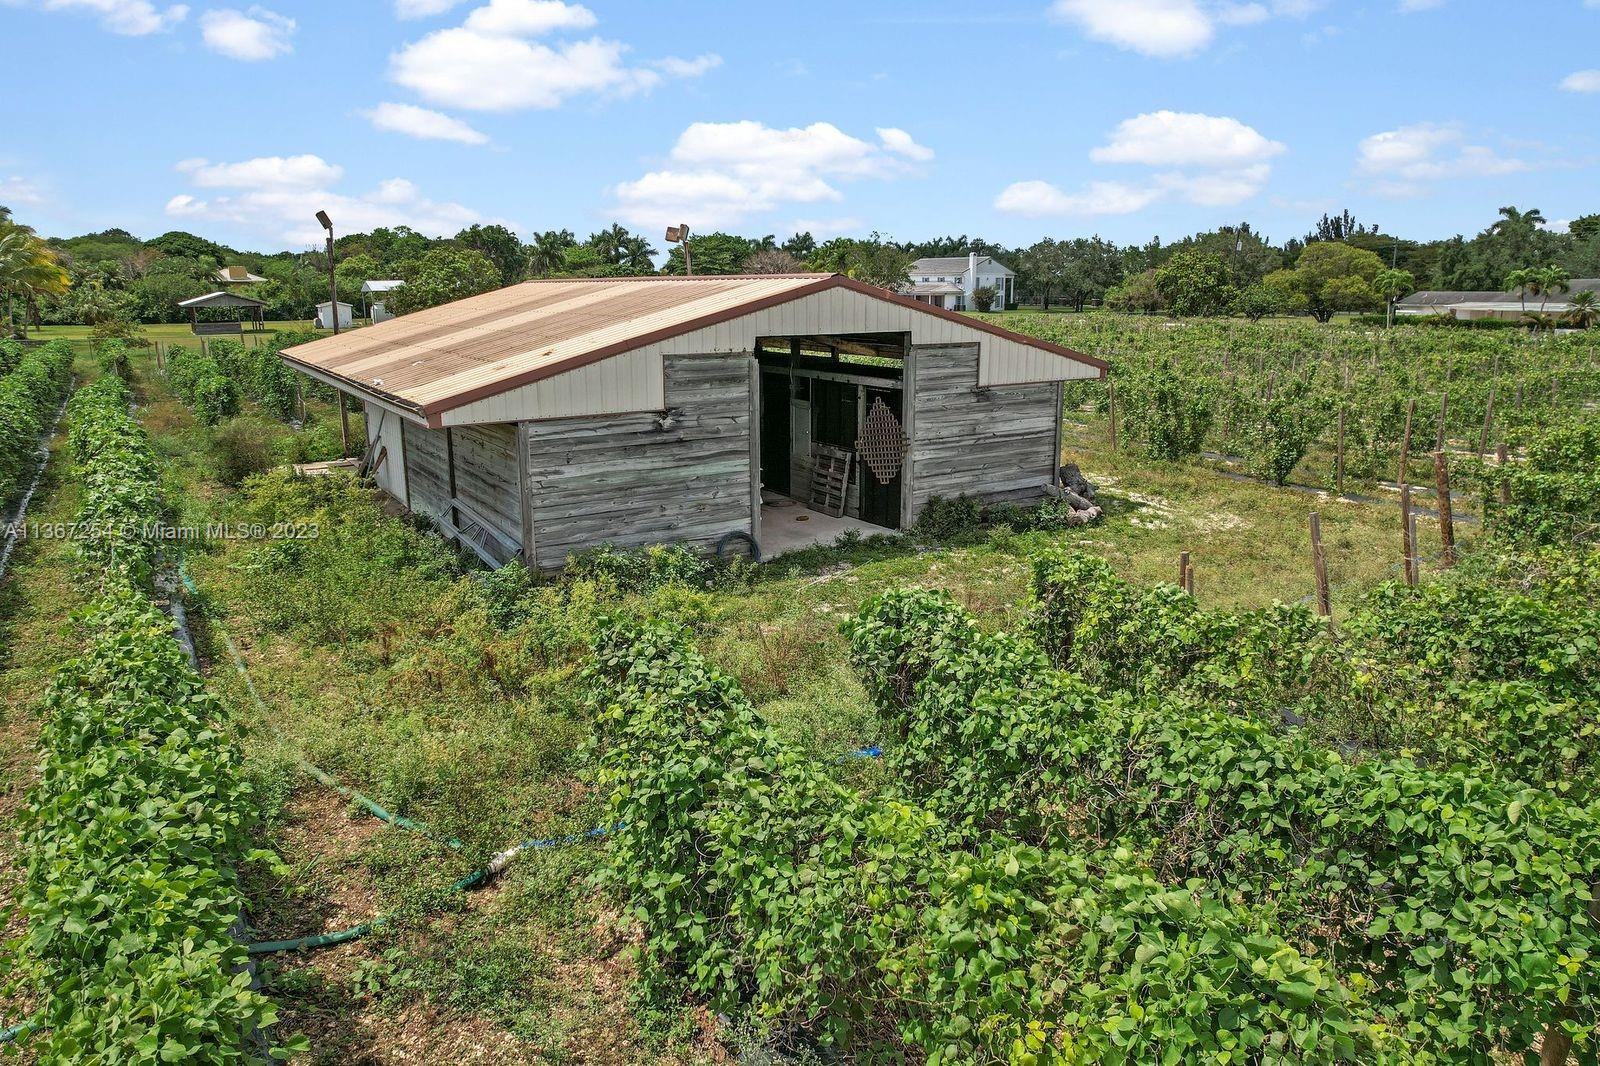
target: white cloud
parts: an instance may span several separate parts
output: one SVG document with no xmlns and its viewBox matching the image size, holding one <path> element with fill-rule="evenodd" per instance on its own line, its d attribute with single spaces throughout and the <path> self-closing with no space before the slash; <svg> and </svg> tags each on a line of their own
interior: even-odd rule
<svg viewBox="0 0 1600 1066">
<path fill-rule="evenodd" d="M 186 5 L 180 4 L 159 8 L 149 0 L 42 0 L 41 7 L 47 11 L 81 11 L 97 15 L 103 28 L 115 33 L 131 36 L 141 36 L 169 30 L 187 16 L 189 9 Z"/>
<path fill-rule="evenodd" d="M 1600 91 L 1600 69 L 1588 69 L 1574 72 L 1561 81 L 1561 88 L 1570 92 L 1595 93 Z M 1600 6 L 1600 0 L 1596 0 L 1591 6 Z"/>
<path fill-rule="evenodd" d="M 291 38 L 296 28 L 296 21 L 260 7 L 252 7 L 246 12 L 230 9 L 210 10 L 203 13 L 200 18 L 203 42 L 212 51 L 243 61 L 264 61 L 292 52 Z"/>
<path fill-rule="evenodd" d="M 183 192 L 168 199 L 165 210 L 171 216 L 214 222 L 228 222 L 267 232 L 291 245 L 319 243 L 322 232 L 313 215 L 319 210 L 326 210 L 343 233 L 363 232 L 379 226 L 405 225 L 431 236 L 450 235 L 474 223 L 497 221 L 458 203 L 428 199 L 410 180 L 392 177 L 365 194 L 348 194 L 334 188 L 343 177 L 343 168 L 313 155 L 267 157 L 234 163 L 213 164 L 203 160 L 186 160 L 176 167 L 198 187 L 230 190 L 205 197 Z"/>
<path fill-rule="evenodd" d="M 1089 152 L 1093 163 L 1169 168 L 1140 181 L 1092 180 L 1081 192 L 1070 192 L 1043 180 L 1021 181 L 1006 187 L 994 201 L 997 210 L 1026 216 L 1126 214 L 1144 209 L 1157 201 L 1175 199 L 1207 207 L 1234 206 L 1260 194 L 1271 176 L 1270 160 L 1287 149 L 1233 117 L 1160 111 L 1139 115 L 1119 123 L 1105 143 Z"/>
<path fill-rule="evenodd" d="M 361 112 L 375 128 L 426 140 L 444 140 L 475 145 L 486 144 L 489 137 L 462 121 L 439 112 L 404 103 L 384 102 L 371 109 Z"/>
<path fill-rule="evenodd" d="M 1325 0 L 1054 0 L 1049 9 L 1052 18 L 1077 26 L 1087 37 L 1157 58 L 1192 56 L 1214 42 L 1219 27 L 1242 27 L 1256 25 L 1274 18 L 1303 18 L 1322 7 Z"/>
<path fill-rule="evenodd" d="M 561 31 L 588 29 L 597 22 L 588 8 L 553 0 L 492 0 L 470 12 L 461 26 L 436 31 L 405 45 L 391 57 L 390 78 L 435 104 L 471 110 L 499 111 L 557 108 L 571 97 L 588 94 L 623 96 L 652 89 L 666 77 L 696 77 L 721 63 L 720 56 L 706 55 L 691 59 L 668 57 L 637 67 L 623 62 L 628 45 L 599 37 L 546 44 L 534 39 Z"/>
<path fill-rule="evenodd" d="M 1170 57 L 1192 54 L 1209 44 L 1215 35 L 1212 22 L 1196 0 L 1055 0 L 1049 11 L 1056 19 L 1076 23 L 1088 37 L 1151 56 Z"/>
<path fill-rule="evenodd" d="M 670 77 L 683 78 L 698 77 L 722 65 L 723 61 L 722 57 L 714 53 L 708 53 L 689 59 L 668 56 L 651 64 Z"/>
<path fill-rule="evenodd" d="M 262 157 L 236 163 L 212 163 L 200 157 L 179 162 L 176 169 L 188 175 L 195 185 L 203 187 L 255 188 L 260 187 L 293 188 L 314 188 L 336 183 L 343 177 L 343 169 L 311 153 L 287 157 L 278 156 Z"/>
<path fill-rule="evenodd" d="M 0 176 L 0 204 L 10 207 L 25 206 L 38 206 L 44 204 L 47 199 L 43 187 L 37 182 L 22 175 Z"/>
<path fill-rule="evenodd" d="M 1089 156 L 1097 163 L 1135 163 L 1156 166 L 1233 166 L 1263 161 L 1283 152 L 1285 145 L 1266 138 L 1253 128 L 1231 117 L 1162 110 L 1133 117 L 1120 123 L 1103 146 L 1094 149 Z"/>
<path fill-rule="evenodd" d="M 462 0 L 395 0 L 395 14 L 402 19 L 418 19 L 441 14 L 457 6 Z"/>
<path fill-rule="evenodd" d="M 834 182 L 864 179 L 888 179 L 916 172 L 909 159 L 925 161 L 933 154 L 901 130 L 878 130 L 882 144 L 875 145 L 824 122 L 780 130 L 749 120 L 725 123 L 695 123 L 685 129 L 670 152 L 667 165 L 612 189 L 616 210 L 624 220 L 638 226 L 687 222 L 694 228 L 728 226 L 786 205 L 836 202 L 844 198 Z"/>
<path fill-rule="evenodd" d="M 1026 217 L 1104 215 L 1130 214 L 1142 210 L 1161 197 L 1161 190 L 1151 187 L 1135 187 L 1120 182 L 1094 181 L 1081 192 L 1069 194 L 1049 182 L 1032 180 L 1014 183 L 1003 190 L 993 203 L 997 210 Z"/>
<path fill-rule="evenodd" d="M 559 30 L 581 30 L 593 27 L 598 20 L 590 10 L 580 5 L 569 5 L 558 0 L 491 0 L 488 4 L 471 12 L 464 23 L 464 29 L 483 34 L 525 37 L 540 36 Z"/>
<path fill-rule="evenodd" d="M 1429 123 L 1418 123 L 1375 134 L 1363 139 L 1358 146 L 1357 171 L 1375 179 L 1374 191 L 1387 195 L 1415 195 L 1423 191 L 1426 183 L 1452 179 L 1502 176 L 1532 169 L 1531 164 L 1520 158 L 1503 156 L 1487 146 L 1466 143 L 1466 136 L 1458 126 Z"/>
<path fill-rule="evenodd" d="M 902 129 L 892 127 L 880 128 L 875 129 L 884 148 L 916 162 L 928 162 L 934 158 L 934 151 L 916 142 L 911 135 Z"/>
</svg>

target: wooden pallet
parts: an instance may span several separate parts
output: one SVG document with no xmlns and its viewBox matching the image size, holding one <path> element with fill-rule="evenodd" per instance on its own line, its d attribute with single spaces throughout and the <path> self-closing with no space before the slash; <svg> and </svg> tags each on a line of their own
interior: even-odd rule
<svg viewBox="0 0 1600 1066">
<path fill-rule="evenodd" d="M 834 517 L 842 517 L 845 508 L 853 453 L 848 450 L 825 444 L 812 444 L 812 467 L 809 502 L 814 509 Z"/>
</svg>

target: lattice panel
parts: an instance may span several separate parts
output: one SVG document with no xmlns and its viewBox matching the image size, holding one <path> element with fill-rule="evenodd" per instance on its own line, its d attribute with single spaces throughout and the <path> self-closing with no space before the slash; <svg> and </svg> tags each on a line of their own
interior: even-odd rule
<svg viewBox="0 0 1600 1066">
<path fill-rule="evenodd" d="M 863 425 L 862 431 L 855 443 L 856 454 L 860 462 L 865 464 L 881 484 L 887 485 L 899 475 L 902 469 L 908 443 L 899 420 L 881 398 L 875 398 Z"/>
</svg>

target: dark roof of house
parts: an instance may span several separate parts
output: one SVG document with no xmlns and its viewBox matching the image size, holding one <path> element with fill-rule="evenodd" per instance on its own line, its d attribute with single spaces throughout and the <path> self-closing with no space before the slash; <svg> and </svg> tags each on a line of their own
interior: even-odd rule
<svg viewBox="0 0 1600 1066">
<path fill-rule="evenodd" d="M 1471 303 L 1476 304 L 1503 304 L 1520 306 L 1525 298 L 1517 291 L 1464 291 L 1430 290 L 1414 293 L 1397 302 L 1399 307 L 1440 307 Z M 1600 279 L 1575 279 L 1570 282 L 1570 292 L 1591 291 L 1600 292 Z M 1562 302 L 1567 293 L 1551 293 L 1549 302 Z M 1536 302 L 1541 298 L 1529 292 L 1527 299 Z"/>
<path fill-rule="evenodd" d="M 910 273 L 925 274 L 952 274 L 964 273 L 970 263 L 967 255 L 951 257 L 927 257 L 916 260 L 909 269 Z M 979 264 L 991 263 L 1006 273 L 1015 273 L 990 255 L 978 255 Z"/>
</svg>

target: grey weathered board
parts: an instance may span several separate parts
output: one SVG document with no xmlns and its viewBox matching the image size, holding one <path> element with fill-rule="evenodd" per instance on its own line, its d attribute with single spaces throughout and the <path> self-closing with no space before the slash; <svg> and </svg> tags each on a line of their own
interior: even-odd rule
<svg viewBox="0 0 1600 1066">
<path fill-rule="evenodd" d="M 663 427 L 661 414 L 653 412 L 526 423 L 529 477 L 536 560 L 540 567 L 559 567 L 571 552 L 608 542 L 626 546 L 665 542 L 712 545 L 728 532 L 748 529 L 750 523 L 751 392 L 748 354 L 668 357 L 665 362 L 665 397 L 670 425 Z"/>
<path fill-rule="evenodd" d="M 452 428 L 454 451 L 456 496 L 488 521 L 493 529 L 514 544 L 520 545 L 522 536 L 521 497 L 517 481 L 516 432 L 513 424 L 488 424 Z"/>
<path fill-rule="evenodd" d="M 1023 499 L 1048 494 L 1055 458 L 1056 388 L 1053 383 L 978 389 L 978 344 L 914 346 L 915 373 L 910 424 L 912 437 L 908 457 L 912 498 L 908 518 L 913 521 L 932 496 L 953 497 L 964 494 L 986 499 Z"/>
<path fill-rule="evenodd" d="M 442 430 L 430 430 L 412 423 L 406 423 L 403 430 L 405 466 L 410 509 L 416 513 L 438 519 L 448 519 L 450 497 L 447 458 L 446 432 Z"/>
</svg>

